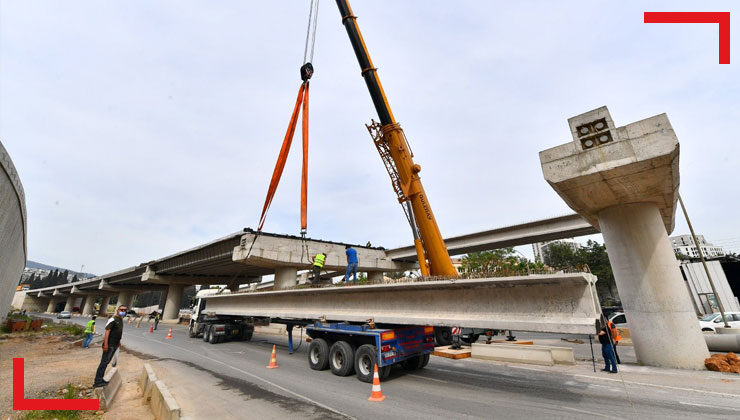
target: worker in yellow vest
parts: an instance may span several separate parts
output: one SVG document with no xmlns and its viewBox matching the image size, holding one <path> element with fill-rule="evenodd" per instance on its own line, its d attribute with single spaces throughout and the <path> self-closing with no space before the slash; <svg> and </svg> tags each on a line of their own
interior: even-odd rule
<svg viewBox="0 0 740 420">
<path fill-rule="evenodd" d="M 321 270 L 325 264 L 326 254 L 322 253 L 314 255 L 313 259 L 313 271 L 312 284 L 318 285 L 320 281 L 320 276 Z"/>
<path fill-rule="evenodd" d="M 95 323 L 96 317 L 97 316 L 93 315 L 90 321 L 87 322 L 85 332 L 85 338 L 83 343 L 83 347 L 85 348 L 89 348 L 89 344 L 91 343 L 95 329 Z"/>
</svg>

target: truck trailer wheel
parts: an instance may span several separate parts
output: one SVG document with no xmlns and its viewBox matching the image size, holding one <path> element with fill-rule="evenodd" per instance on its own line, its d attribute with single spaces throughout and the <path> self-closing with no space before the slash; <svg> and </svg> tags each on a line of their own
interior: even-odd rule
<svg viewBox="0 0 740 420">
<path fill-rule="evenodd" d="M 220 337 L 215 334 L 215 330 L 214 332 L 212 327 L 210 330 L 209 328 L 209 338 L 208 342 L 211 344 L 215 344 L 219 342 L 220 341 Z"/>
<path fill-rule="evenodd" d="M 461 340 L 466 343 L 469 344 L 477 342 L 480 336 L 479 334 L 471 333 L 470 334 L 461 336 Z"/>
<path fill-rule="evenodd" d="M 452 332 L 450 327 L 434 327 L 434 333 L 435 339 L 437 346 L 447 346 L 452 344 Z"/>
<path fill-rule="evenodd" d="M 422 363 L 421 368 L 423 368 L 428 365 L 430 358 L 430 354 L 424 354 L 422 357 Z"/>
<path fill-rule="evenodd" d="M 411 371 L 417 370 L 423 367 L 423 356 L 414 356 L 401 362 L 402 367 L 406 370 Z"/>
<path fill-rule="evenodd" d="M 253 331 L 254 330 L 248 330 L 245 328 L 242 332 L 241 339 L 244 341 L 249 341 L 252 339 Z"/>
<path fill-rule="evenodd" d="M 347 376 L 353 373 L 354 369 L 354 350 L 351 344 L 341 340 L 334 343 L 329 350 L 329 365 L 333 374 L 340 376 Z"/>
<path fill-rule="evenodd" d="M 377 362 L 377 355 L 375 346 L 367 344 L 360 346 L 355 353 L 354 364 L 357 378 L 362 382 L 371 383 L 373 380 L 374 366 Z M 386 369 L 382 367 L 379 371 L 379 377 L 381 370 Z"/>
<path fill-rule="evenodd" d="M 308 352 L 308 359 L 310 368 L 314 370 L 326 370 L 329 364 L 329 346 L 326 340 L 322 338 L 316 338 L 310 342 Z"/>
<path fill-rule="evenodd" d="M 210 330 L 210 326 L 208 325 L 207 324 L 204 328 L 202 337 L 204 342 L 208 342 L 209 340 Z"/>
</svg>

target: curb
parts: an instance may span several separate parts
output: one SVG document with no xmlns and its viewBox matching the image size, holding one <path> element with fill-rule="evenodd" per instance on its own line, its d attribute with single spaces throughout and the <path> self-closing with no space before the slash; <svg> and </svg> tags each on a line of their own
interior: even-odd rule
<svg viewBox="0 0 740 420">
<path fill-rule="evenodd" d="M 103 387 L 94 388 L 94 393 L 100 403 L 99 410 L 107 411 L 111 405 L 117 393 L 121 386 L 122 382 L 120 374 L 118 372 L 118 368 L 114 367 L 104 376 L 104 380 L 109 382 L 107 386 Z"/>
<path fill-rule="evenodd" d="M 139 380 L 145 400 L 149 402 L 153 414 L 156 420 L 180 420 L 180 408 L 178 404 L 167 388 L 163 381 L 157 379 L 155 374 L 150 364 L 145 363 L 141 374 Z"/>
</svg>

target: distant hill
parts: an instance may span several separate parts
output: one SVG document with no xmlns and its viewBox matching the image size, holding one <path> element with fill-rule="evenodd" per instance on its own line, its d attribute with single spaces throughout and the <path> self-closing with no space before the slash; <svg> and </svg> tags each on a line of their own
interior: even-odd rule
<svg viewBox="0 0 740 420">
<path fill-rule="evenodd" d="M 60 267 L 52 266 L 36 262 L 31 260 L 27 260 L 26 267 L 29 268 L 46 270 L 51 271 L 58 270 L 61 272 L 68 271 L 70 275 L 76 275 L 80 278 L 91 278 L 96 276 L 90 273 L 80 273 L 75 271 Z"/>
</svg>

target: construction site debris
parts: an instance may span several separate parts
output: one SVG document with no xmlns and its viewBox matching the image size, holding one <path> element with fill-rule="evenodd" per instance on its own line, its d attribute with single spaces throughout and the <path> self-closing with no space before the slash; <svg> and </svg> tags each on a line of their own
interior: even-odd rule
<svg viewBox="0 0 740 420">
<path fill-rule="evenodd" d="M 740 374 L 740 359 L 733 351 L 726 354 L 714 354 L 709 358 L 705 359 L 705 365 L 709 370 L 723 372 Z"/>
</svg>

